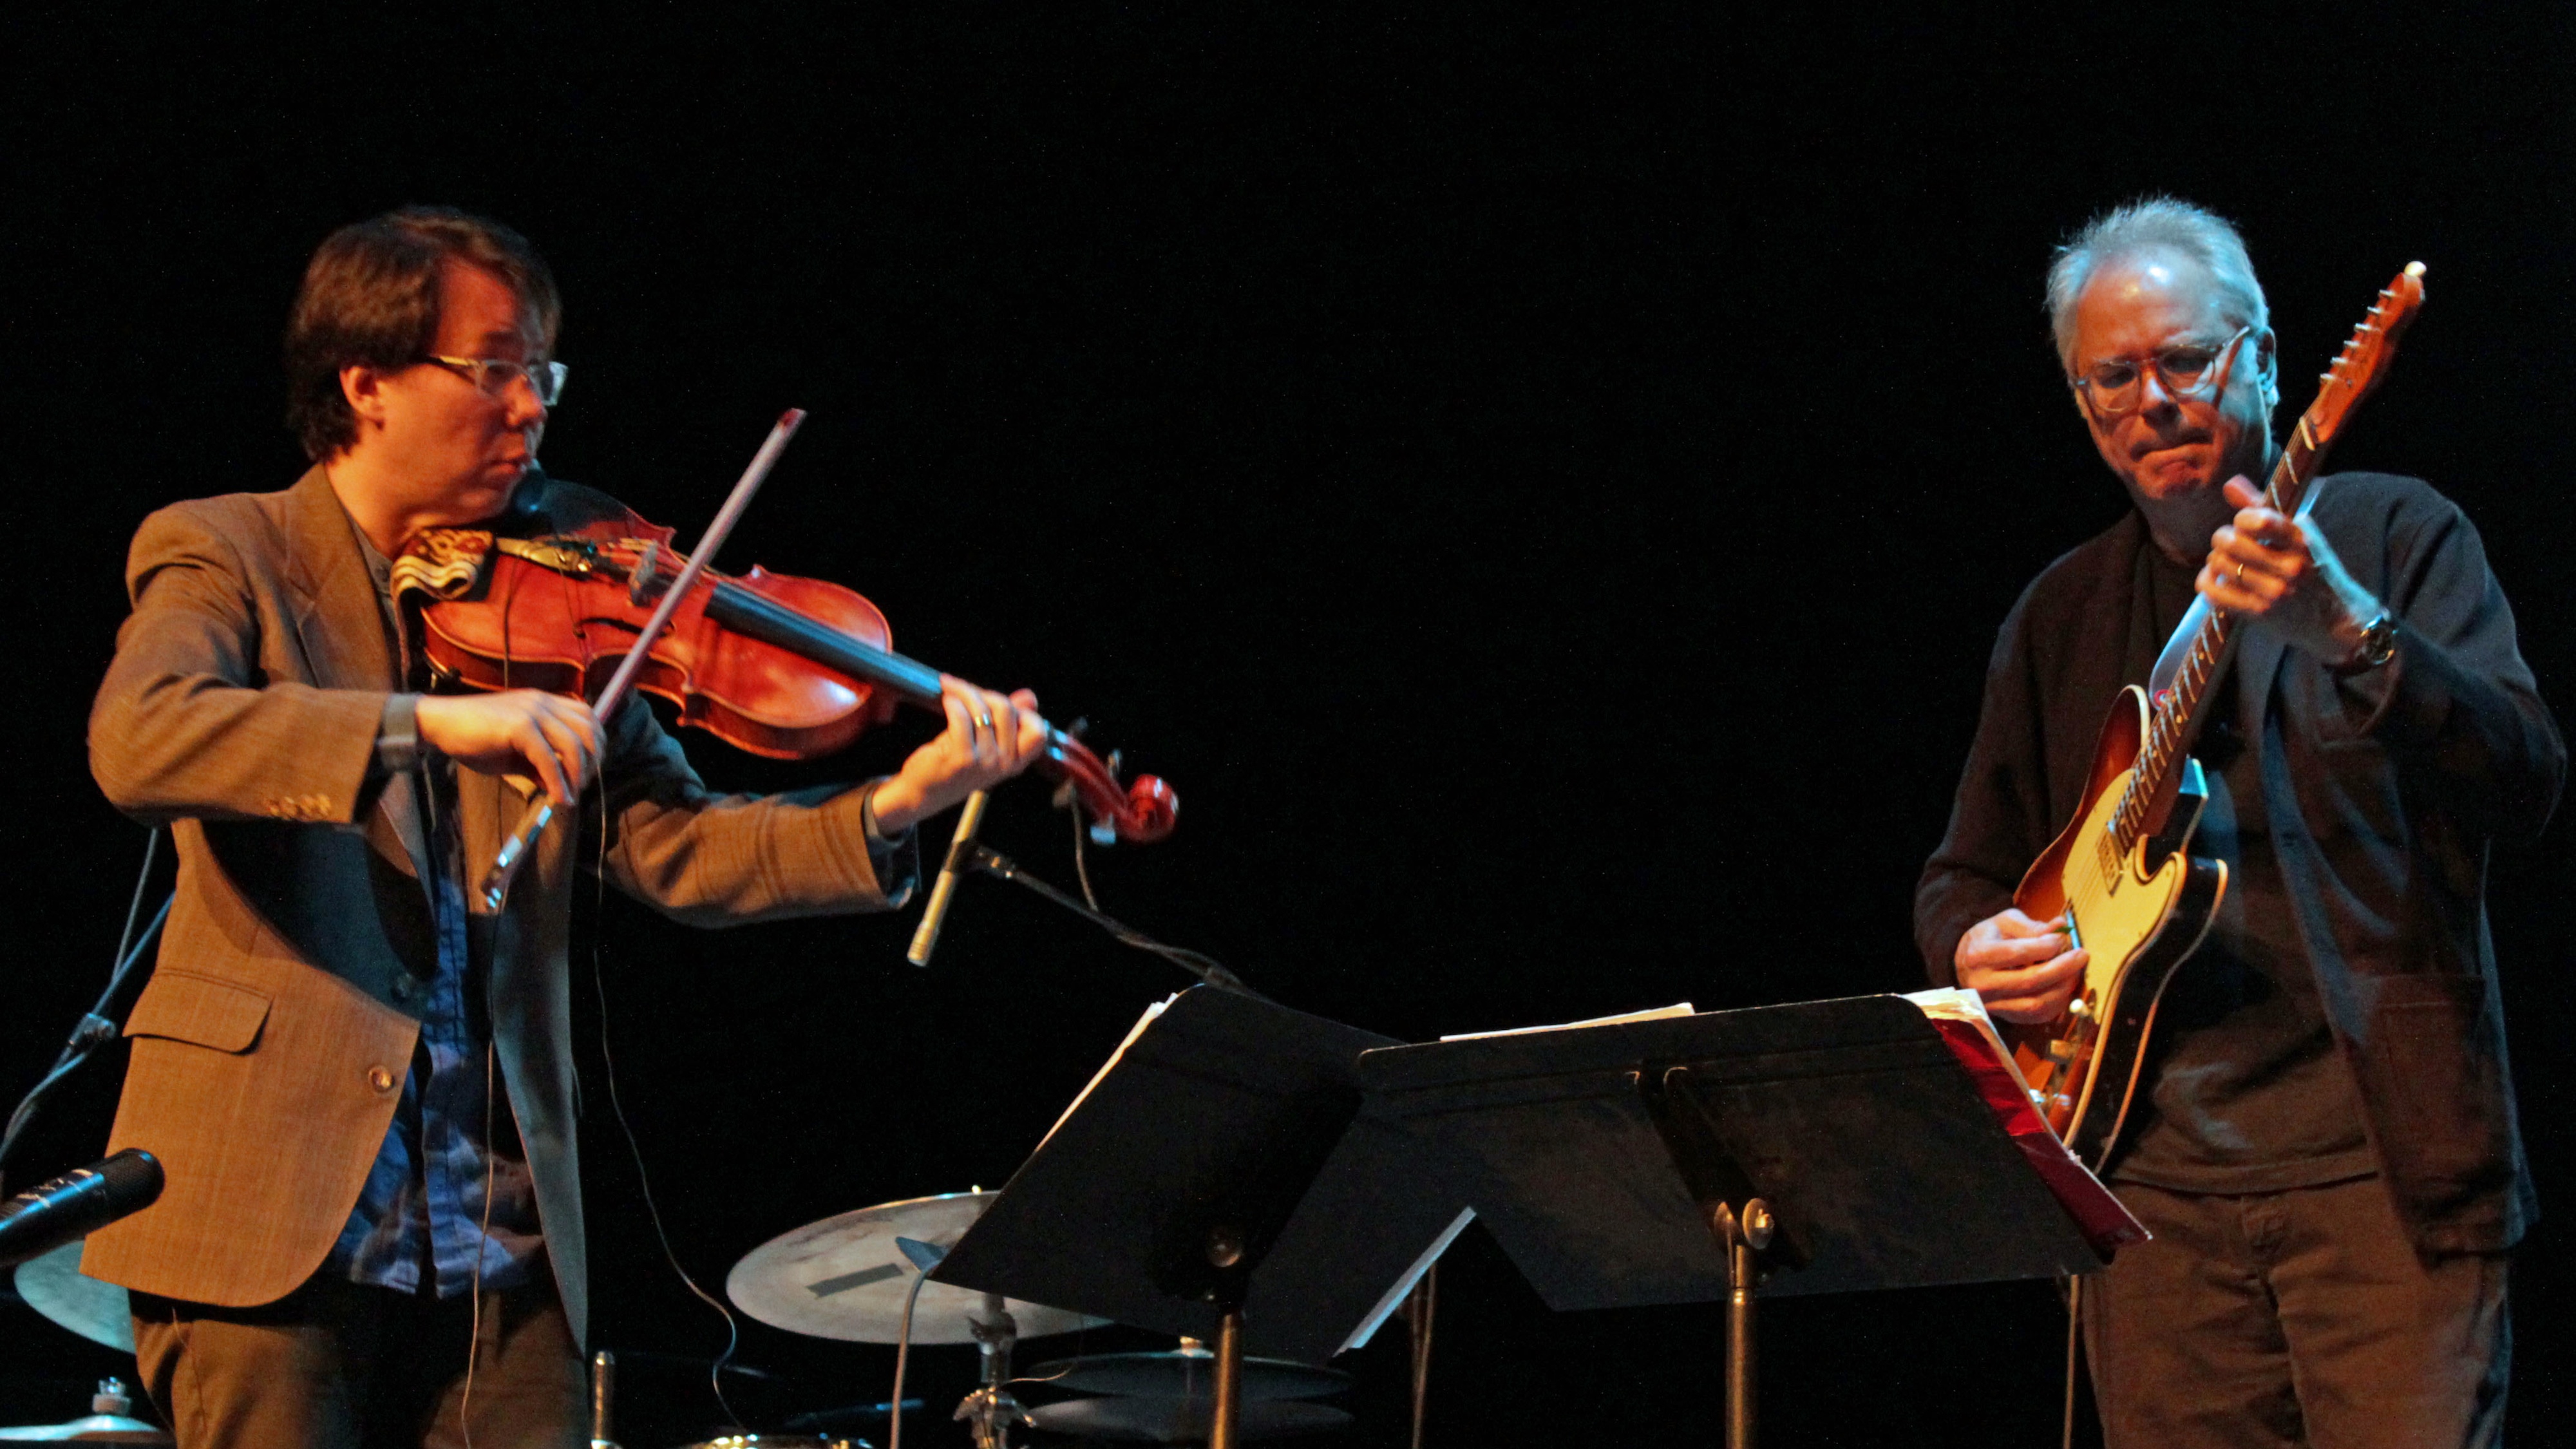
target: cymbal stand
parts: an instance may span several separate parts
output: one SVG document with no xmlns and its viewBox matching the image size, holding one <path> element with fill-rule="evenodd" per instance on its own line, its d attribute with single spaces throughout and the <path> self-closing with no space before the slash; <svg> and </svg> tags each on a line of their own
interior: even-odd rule
<svg viewBox="0 0 2576 1449">
<path fill-rule="evenodd" d="M 1010 1391 L 1012 1355 L 1016 1342 L 1016 1324 L 1000 1295 L 986 1293 L 980 1313 L 969 1315 L 969 1325 L 979 1346 L 982 1362 L 982 1383 L 960 1403 L 953 1418 L 971 1424 L 976 1449 L 1008 1449 L 1011 1426 L 1030 1421 L 1026 1410 Z"/>
</svg>

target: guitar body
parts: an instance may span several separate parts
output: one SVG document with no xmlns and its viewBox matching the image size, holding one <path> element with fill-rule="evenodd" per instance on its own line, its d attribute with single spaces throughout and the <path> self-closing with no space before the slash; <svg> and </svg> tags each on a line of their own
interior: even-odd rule
<svg viewBox="0 0 2576 1449">
<path fill-rule="evenodd" d="M 2091 953 L 2082 984 L 2067 1011 L 2050 1024 L 2001 1026 L 2040 1111 L 2077 1158 L 2098 1169 L 2124 1122 L 2137 1088 L 2158 1001 L 2174 971 L 2202 941 L 2227 886 L 2225 863 L 2193 857 L 2187 848 L 2207 795 L 2199 764 L 2186 758 L 2173 776 L 2163 829 L 2120 851 L 2115 823 L 2134 778 L 2150 714 L 2146 694 L 2134 686 L 2125 689 L 2102 730 L 2083 803 L 2071 824 L 2031 866 L 2015 895 L 2015 906 L 2036 920 L 2067 916 L 2075 942 Z"/>
</svg>

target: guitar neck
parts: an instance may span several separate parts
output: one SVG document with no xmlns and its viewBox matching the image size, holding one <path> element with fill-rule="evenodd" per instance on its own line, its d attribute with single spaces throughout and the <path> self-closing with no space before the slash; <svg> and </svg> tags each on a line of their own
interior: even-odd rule
<svg viewBox="0 0 2576 1449">
<path fill-rule="evenodd" d="M 2235 620 L 2231 612 L 2213 607 L 2195 634 L 2172 685 L 2153 701 L 2147 738 L 2143 743 L 2129 800 L 2125 801 L 2118 821 L 2124 851 L 2147 833 L 2159 804 L 2169 796 L 2173 773 L 2197 737 L 2203 710 L 2231 658 Z M 2265 505 L 2294 519 L 2326 450 L 2319 417 L 2326 404 L 2323 398 L 2302 415 L 2275 461 L 2265 489 Z"/>
<path fill-rule="evenodd" d="M 2295 519 L 2326 450 L 2360 402 L 2377 386 L 2397 344 L 2422 304 L 2424 266 L 2411 262 L 2381 293 L 2320 380 L 2320 392 L 2299 419 L 2269 473 L 2265 502 L 2270 508 Z M 2229 660 L 2234 621 L 2227 610 L 2212 608 L 2194 635 L 2172 685 L 2152 702 L 2149 729 L 2116 822 L 2123 852 L 2141 840 L 2172 791 L 2176 768 L 2196 737 L 2203 708 Z"/>
</svg>

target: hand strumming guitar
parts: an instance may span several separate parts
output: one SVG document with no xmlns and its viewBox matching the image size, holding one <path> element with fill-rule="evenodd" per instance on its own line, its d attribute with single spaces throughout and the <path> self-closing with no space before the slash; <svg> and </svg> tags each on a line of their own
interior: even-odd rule
<svg viewBox="0 0 2576 1449">
<path fill-rule="evenodd" d="M 1991 1015 L 2000 1020 L 2027 1024 L 2049 1022 L 2061 1014 L 2079 986 L 2090 955 L 2080 947 L 2071 948 L 2063 917 L 2037 922 L 2015 907 L 1972 925 L 1954 949 L 1954 969 L 1958 985 L 1978 992 Z"/>
</svg>

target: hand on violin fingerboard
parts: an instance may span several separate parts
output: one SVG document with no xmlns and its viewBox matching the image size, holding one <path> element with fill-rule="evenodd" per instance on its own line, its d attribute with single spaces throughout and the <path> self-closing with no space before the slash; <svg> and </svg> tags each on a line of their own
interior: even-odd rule
<svg viewBox="0 0 2576 1449">
<path fill-rule="evenodd" d="M 522 774 L 538 779 L 557 806 L 571 804 L 596 771 L 603 749 L 600 727 L 591 707 L 581 700 L 528 689 L 481 694 L 425 695 L 418 700 L 416 721 L 421 740 L 468 769 L 485 774 Z"/>
<path fill-rule="evenodd" d="M 1037 697 L 1025 688 L 1006 696 L 942 675 L 942 705 L 948 729 L 909 755 L 899 771 L 878 786 L 871 805 L 878 829 L 892 836 L 964 800 L 968 795 L 1018 775 L 1045 752 L 1052 730 L 1038 711 Z"/>
</svg>

